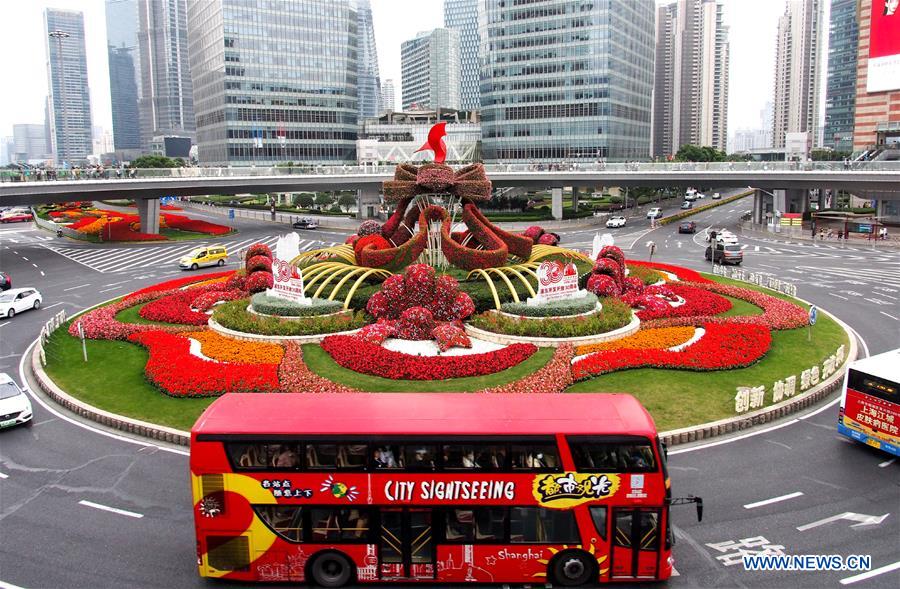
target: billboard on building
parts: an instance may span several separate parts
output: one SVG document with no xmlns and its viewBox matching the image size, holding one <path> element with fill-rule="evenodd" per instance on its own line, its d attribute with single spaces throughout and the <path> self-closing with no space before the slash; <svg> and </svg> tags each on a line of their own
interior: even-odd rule
<svg viewBox="0 0 900 589">
<path fill-rule="evenodd" d="M 867 92 L 876 92 L 900 89 L 900 0 L 871 0 L 873 4 L 870 25 L 870 41 L 867 78 Z"/>
</svg>

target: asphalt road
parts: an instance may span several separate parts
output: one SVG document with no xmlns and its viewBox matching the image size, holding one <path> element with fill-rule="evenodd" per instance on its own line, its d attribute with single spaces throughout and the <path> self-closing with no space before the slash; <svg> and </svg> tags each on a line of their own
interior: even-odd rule
<svg viewBox="0 0 900 589">
<path fill-rule="evenodd" d="M 698 524 L 692 507 L 673 508 L 677 542 L 674 551 L 678 575 L 669 582 L 674 587 L 764 587 L 831 586 L 894 587 L 900 585 L 900 564 L 890 572 L 858 580 L 855 572 L 748 572 L 739 564 L 728 564 L 741 546 L 755 551 L 765 547 L 788 554 L 869 554 L 875 569 L 900 562 L 900 466 L 888 456 L 836 436 L 836 402 L 824 402 L 814 410 L 751 433 L 670 451 L 674 496 L 692 494 L 705 497 L 704 521 Z M 57 407 L 36 406 L 34 427 L 0 431 L 0 582 L 26 587 L 209 587 L 197 576 L 186 451 L 132 440 L 76 421 Z M 145 253 L 158 246 L 87 246 L 65 243 L 22 225 L 0 228 L 0 267 L 13 275 L 14 286 L 36 285 L 44 295 L 44 307 L 0 322 L 0 370 L 19 378 L 20 357 L 49 316 L 60 309 L 74 311 L 182 273 L 163 256 Z M 896 347 L 900 341 L 899 294 L 884 288 L 900 288 L 900 256 L 893 253 L 841 251 L 745 238 L 745 267 L 795 279 L 800 296 L 839 316 L 858 332 L 870 354 Z M 646 241 L 659 244 L 654 259 L 704 270 L 703 241 L 675 234 L 675 226 L 651 230 L 642 219 L 611 232 L 630 257 L 647 259 Z M 747 199 L 697 216 L 702 227 L 732 224 L 749 206 Z M 266 240 L 277 233 L 270 224 L 249 222 L 235 239 Z M 852 527 L 859 520 L 839 519 L 801 531 L 796 528 L 847 513 L 886 517 L 878 523 Z M 586 247 L 596 230 L 563 232 L 563 245 Z M 342 241 L 342 235 L 312 235 L 326 243 Z M 103 262 L 117 255 L 114 267 Z M 64 246 L 85 252 L 60 251 Z"/>
</svg>

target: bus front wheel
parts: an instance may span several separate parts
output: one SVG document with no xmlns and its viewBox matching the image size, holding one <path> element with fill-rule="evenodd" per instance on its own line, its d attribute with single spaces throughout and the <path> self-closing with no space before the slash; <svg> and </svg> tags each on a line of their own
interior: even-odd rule
<svg viewBox="0 0 900 589">
<path fill-rule="evenodd" d="M 592 579 L 595 575 L 595 561 L 589 557 L 586 553 L 578 551 L 568 551 L 558 554 L 552 563 L 552 575 L 556 582 L 563 586 L 571 587 L 583 585 Z"/>
<path fill-rule="evenodd" d="M 319 586 L 331 588 L 342 587 L 346 585 L 351 579 L 353 575 L 353 566 L 350 560 L 345 556 L 337 552 L 327 552 L 315 558 L 310 567 L 310 575 L 314 583 Z"/>
</svg>

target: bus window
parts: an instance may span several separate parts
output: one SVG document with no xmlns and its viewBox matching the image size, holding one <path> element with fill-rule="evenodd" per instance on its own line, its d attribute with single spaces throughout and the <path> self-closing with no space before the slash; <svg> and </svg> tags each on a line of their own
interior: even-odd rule
<svg viewBox="0 0 900 589">
<path fill-rule="evenodd" d="M 447 469 L 489 469 L 498 470 L 506 467 L 506 446 L 496 445 L 474 444 L 448 444 L 443 446 L 443 467 Z"/>
<path fill-rule="evenodd" d="M 367 449 L 366 444 L 338 444 L 319 443 L 306 445 L 307 466 L 312 469 L 352 469 L 361 470 L 365 468 Z"/>
<path fill-rule="evenodd" d="M 258 517 L 271 529 L 281 537 L 290 542 L 300 542 L 302 539 L 302 507 L 290 505 L 255 505 L 254 509 Z"/>
<path fill-rule="evenodd" d="M 579 543 L 579 536 L 574 511 L 549 509 L 538 507 L 512 507 L 510 514 L 510 543 Z"/>
<path fill-rule="evenodd" d="M 580 472 L 599 472 L 603 471 L 618 472 L 656 472 L 656 463 L 650 441 L 587 441 L 569 440 L 576 468 Z"/>
<path fill-rule="evenodd" d="M 515 470 L 558 470 L 560 463 L 556 446 L 555 444 L 535 444 L 523 445 L 513 444 L 511 449 L 512 467 Z"/>
<path fill-rule="evenodd" d="M 235 470 L 269 469 L 298 470 L 301 465 L 300 452 L 297 444 L 289 443 L 282 444 L 278 443 L 242 443 L 229 444 L 227 449 Z"/>
<path fill-rule="evenodd" d="M 373 457 L 372 466 L 376 469 L 403 469 L 403 454 L 399 445 L 385 444 L 381 445 L 373 446 Z"/>
<path fill-rule="evenodd" d="M 367 510 L 354 508 L 330 508 L 323 507 L 310 509 L 311 517 L 311 538 L 312 542 L 335 541 L 367 541 L 370 534 L 370 518 Z"/>
<path fill-rule="evenodd" d="M 603 506 L 592 506 L 590 509 L 590 513 L 597 532 L 601 538 L 601 539 L 606 540 L 607 534 L 607 507 Z"/>
<path fill-rule="evenodd" d="M 470 544 L 474 542 L 491 543 L 497 543 L 503 541 L 508 513 L 506 508 L 482 507 L 474 508 L 458 508 L 446 510 L 445 531 L 446 541 L 454 543 Z"/>
<path fill-rule="evenodd" d="M 415 445 L 409 445 L 404 447 L 404 453 L 406 469 L 419 471 L 426 470 L 434 470 L 435 466 L 436 447 L 433 445 L 417 444 Z"/>
<path fill-rule="evenodd" d="M 475 521 L 473 509 L 449 509 L 446 513 L 446 522 L 445 535 L 448 542 L 468 544 L 474 542 L 474 531 Z"/>
</svg>

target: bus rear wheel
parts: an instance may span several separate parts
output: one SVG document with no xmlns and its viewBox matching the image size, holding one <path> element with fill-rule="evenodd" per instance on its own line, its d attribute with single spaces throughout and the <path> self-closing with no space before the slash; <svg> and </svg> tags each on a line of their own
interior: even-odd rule
<svg viewBox="0 0 900 589">
<path fill-rule="evenodd" d="M 595 569 L 594 562 L 587 554 L 579 551 L 569 551 L 558 554 L 551 564 L 553 579 L 562 586 L 571 587 L 579 586 L 583 585 L 589 581 L 595 576 L 594 569 Z"/>
<path fill-rule="evenodd" d="M 342 554 L 335 552 L 327 552 L 315 558 L 310 567 L 310 575 L 314 583 L 319 586 L 331 588 L 342 587 L 346 585 L 351 579 L 353 575 L 353 566 L 349 559 Z"/>
</svg>

